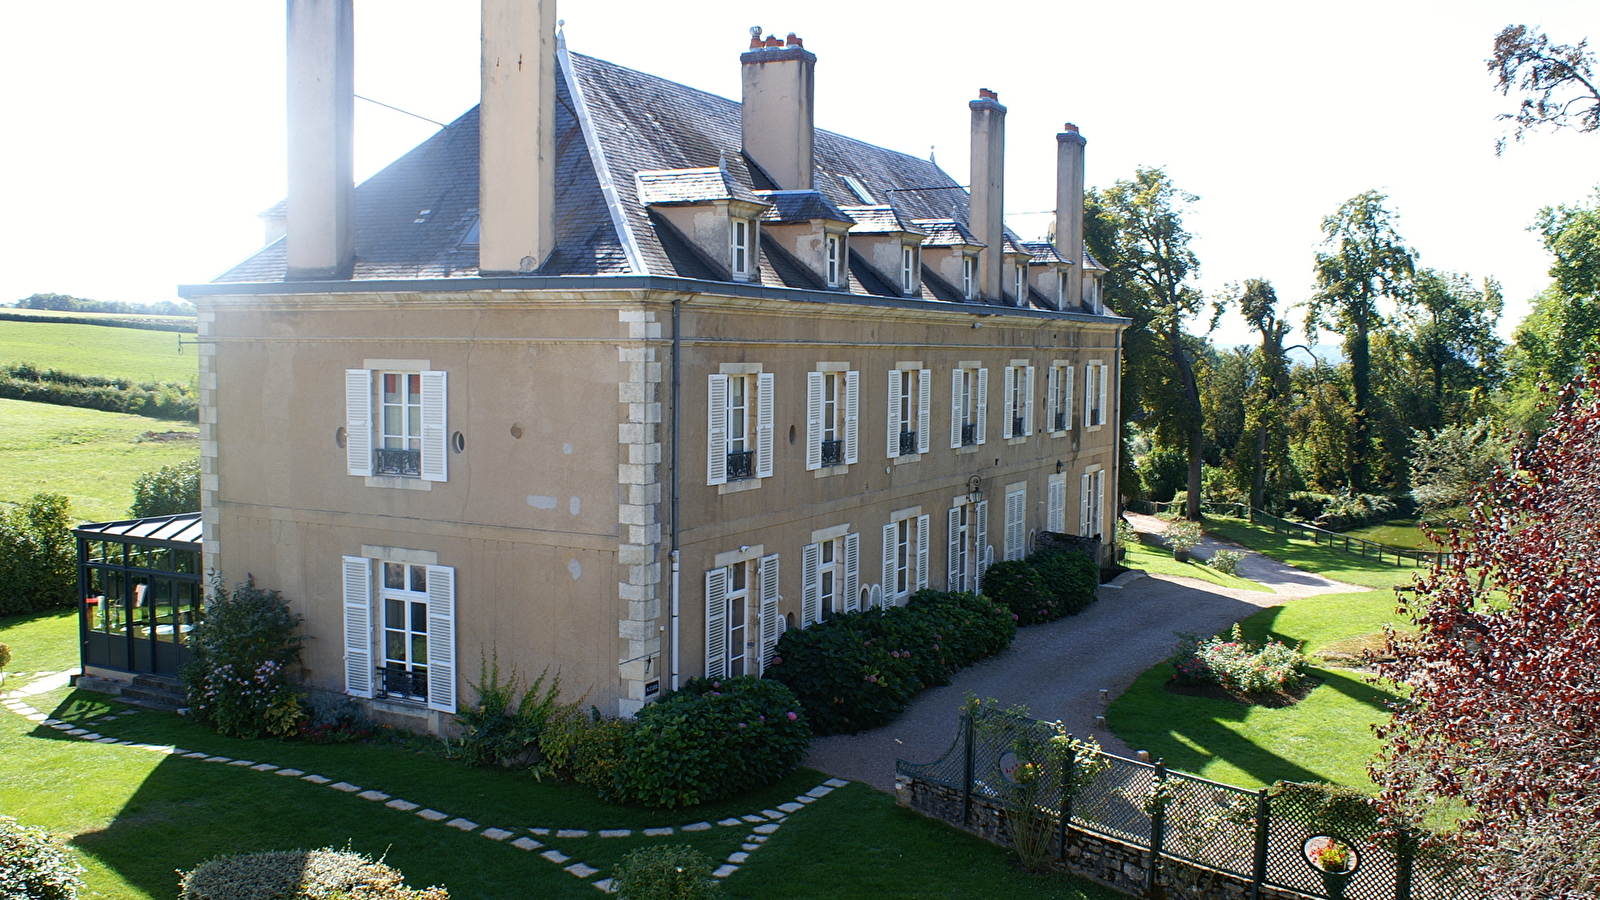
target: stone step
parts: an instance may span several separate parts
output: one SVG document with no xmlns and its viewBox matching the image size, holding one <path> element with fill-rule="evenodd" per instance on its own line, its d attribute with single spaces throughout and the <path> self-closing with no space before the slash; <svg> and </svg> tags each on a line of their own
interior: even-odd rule
<svg viewBox="0 0 1600 900">
<path fill-rule="evenodd" d="M 186 695 L 129 686 L 123 689 L 119 697 L 122 701 L 135 705 L 155 710 L 172 711 L 187 707 L 188 703 Z"/>
<path fill-rule="evenodd" d="M 182 696 L 186 693 L 186 686 L 181 679 L 171 676 L 145 673 L 134 675 L 131 682 L 133 687 L 143 689 L 168 693 Z"/>
</svg>

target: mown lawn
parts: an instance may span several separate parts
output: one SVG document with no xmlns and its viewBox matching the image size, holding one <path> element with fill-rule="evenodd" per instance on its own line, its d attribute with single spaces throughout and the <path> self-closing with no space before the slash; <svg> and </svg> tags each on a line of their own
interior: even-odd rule
<svg viewBox="0 0 1600 900">
<path fill-rule="evenodd" d="M 75 374 L 130 378 L 139 381 L 159 381 L 187 384 L 197 379 L 198 353 L 194 334 L 182 333 L 183 340 L 190 343 L 179 352 L 179 333 L 85 324 L 39 323 L 0 319 L 0 366 L 26 362 L 41 368 L 52 368 Z"/>
<path fill-rule="evenodd" d="M 65 494 L 72 501 L 72 514 L 81 520 L 102 521 L 125 519 L 133 498 L 132 483 L 139 474 L 167 465 L 199 458 L 198 440 L 160 442 L 141 439 L 144 433 L 184 432 L 197 434 L 196 425 L 131 415 L 4 399 L 0 399 L 0 503 L 19 503 L 35 493 L 47 491 Z M 109 331 L 130 331 L 126 329 L 94 329 Z"/>
<path fill-rule="evenodd" d="M 1371 588 L 1386 589 L 1409 583 L 1418 566 L 1407 559 L 1397 567 L 1392 556 L 1380 561 L 1325 544 L 1315 544 L 1307 538 L 1274 533 L 1269 525 L 1252 526 L 1247 520 L 1212 515 L 1204 522 L 1207 532 L 1245 546 L 1270 557 L 1341 582 Z"/>
<path fill-rule="evenodd" d="M 1372 786 L 1365 767 L 1379 747 L 1370 727 L 1389 717 L 1385 704 L 1397 698 L 1387 690 L 1368 683 L 1362 675 L 1347 669 L 1308 667 L 1308 672 L 1323 682 L 1296 705 L 1273 709 L 1226 700 L 1179 695 L 1165 690 L 1173 669 L 1164 662 L 1144 673 L 1107 711 L 1108 724 L 1131 748 L 1146 749 L 1173 768 L 1244 787 L 1264 786 L 1278 780 L 1331 782 L 1370 791 Z M 1271 638 L 1299 646 L 1311 655 L 1334 641 L 1380 632 L 1386 623 L 1399 628 L 1408 624 L 1395 614 L 1395 597 L 1390 590 L 1312 596 L 1258 612 L 1240 624 L 1245 638 L 1255 643 Z"/>
<path fill-rule="evenodd" d="M 1192 557 L 1188 562 L 1178 563 L 1173 557 L 1172 551 L 1164 547 L 1141 543 L 1128 550 L 1122 565 L 1132 569 L 1142 569 L 1148 573 L 1181 576 L 1201 579 L 1223 587 L 1272 593 L 1272 589 L 1255 581 L 1240 576 L 1225 574 Z"/>
<path fill-rule="evenodd" d="M 1421 529 L 1419 521 L 1413 518 L 1398 518 L 1389 520 L 1383 523 L 1350 530 L 1343 533 L 1356 537 L 1394 547 L 1431 551 L 1446 549 L 1431 540 Z"/>
<path fill-rule="evenodd" d="M 738 849 L 749 827 L 719 827 L 660 838 L 643 837 L 641 829 L 712 821 L 771 808 L 821 783 L 826 775 L 803 769 L 773 786 L 729 802 L 673 812 L 605 805 L 584 788 L 539 782 L 526 774 L 468 768 L 439 756 L 427 741 L 317 746 L 297 742 L 226 740 L 174 714 L 136 711 L 102 695 L 63 689 L 28 700 L 50 715 L 114 737 L 295 768 L 393 795 L 484 825 L 512 829 L 541 827 L 591 830 L 588 838 L 537 838 L 572 859 L 559 865 L 528 852 L 296 778 L 69 738 L 0 709 L 0 811 L 67 837 L 89 870 L 90 895 L 118 900 L 169 900 L 175 895 L 176 871 L 214 856 L 255 850 L 349 845 L 398 866 L 413 884 L 444 884 L 458 900 L 598 897 L 592 882 L 607 875 L 626 851 L 659 842 L 689 843 L 719 861 Z M 730 900 L 778 898 L 1005 898 L 1009 900 L 1110 900 L 1120 895 L 1066 876 L 1032 876 L 1015 868 L 1007 851 L 896 806 L 891 796 L 853 783 L 798 811 L 724 885 Z M 13 645 L 17 672 L 57 669 L 75 635 L 72 613 L 0 620 L 0 641 Z M 579 860 L 601 871 L 582 881 L 561 868 Z M 629 838 L 603 838 L 591 833 L 600 828 L 631 828 Z"/>
</svg>

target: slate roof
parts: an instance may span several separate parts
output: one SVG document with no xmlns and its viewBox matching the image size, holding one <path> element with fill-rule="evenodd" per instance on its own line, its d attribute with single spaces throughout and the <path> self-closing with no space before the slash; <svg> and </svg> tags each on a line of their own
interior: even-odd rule
<svg viewBox="0 0 1600 900">
<path fill-rule="evenodd" d="M 1066 264 L 1067 260 L 1058 253 L 1053 243 L 1045 241 L 1037 242 L 1022 242 L 1020 246 L 1022 251 L 1030 255 L 1029 264 Z"/>
<path fill-rule="evenodd" d="M 860 233 L 926 232 L 926 246 L 985 246 L 968 231 L 968 193 L 932 161 L 818 129 L 814 145 L 814 192 L 781 191 L 742 149 L 739 102 L 567 50 L 561 42 L 557 75 L 555 249 L 539 275 L 660 275 L 726 282 L 725 263 L 709 257 L 649 206 L 734 199 L 771 205 L 763 218 L 776 223 L 823 218 L 855 224 Z M 352 280 L 476 277 L 479 110 L 473 108 L 356 188 L 356 264 Z M 820 278 L 763 233 L 758 272 L 764 286 L 824 290 Z M 285 276 L 284 242 L 280 239 L 220 276 L 217 282 L 275 282 Z M 897 289 L 851 252 L 852 291 L 898 297 Z M 958 290 L 924 268 L 924 297 L 964 303 Z M 846 177 L 886 204 L 866 207 Z M 1036 255 L 1008 232 L 1007 248 Z"/>
</svg>

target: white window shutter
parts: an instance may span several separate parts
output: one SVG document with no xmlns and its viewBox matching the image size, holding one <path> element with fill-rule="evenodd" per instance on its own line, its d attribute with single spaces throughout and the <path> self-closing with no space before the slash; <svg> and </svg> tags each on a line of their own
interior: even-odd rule
<svg viewBox="0 0 1600 900">
<path fill-rule="evenodd" d="M 1080 536 L 1089 536 L 1090 497 L 1092 490 L 1090 472 L 1082 475 L 1080 483 Z"/>
<path fill-rule="evenodd" d="M 816 470 L 822 468 L 822 446 L 824 426 L 824 398 L 825 374 L 820 372 L 808 372 L 807 377 L 807 397 L 806 470 Z"/>
<path fill-rule="evenodd" d="M 974 566 L 976 574 L 975 583 L 973 587 L 973 591 L 981 591 L 981 581 L 987 567 L 989 557 L 987 553 L 988 533 L 987 500 L 980 500 L 975 505 L 976 535 L 974 541 L 974 549 L 975 555 Z"/>
<path fill-rule="evenodd" d="M 917 440 L 919 454 L 924 454 L 929 452 L 930 445 L 929 441 L 931 425 L 931 387 L 932 383 L 931 370 L 922 368 L 919 372 L 918 410 L 917 420 L 918 424 Z"/>
<path fill-rule="evenodd" d="M 770 477 L 774 470 L 774 375 L 770 373 L 762 373 L 757 376 L 756 455 L 755 475 L 759 478 Z"/>
<path fill-rule="evenodd" d="M 1025 368 L 1024 375 L 1023 395 L 1024 403 L 1024 436 L 1031 436 L 1034 432 L 1035 410 L 1035 387 L 1036 367 L 1030 365 Z"/>
<path fill-rule="evenodd" d="M 844 455 L 844 462 L 848 465 L 857 463 L 857 457 L 859 406 L 859 372 L 853 370 L 845 372 Z"/>
<path fill-rule="evenodd" d="M 359 476 L 371 476 L 373 469 L 373 422 L 372 409 L 373 403 L 372 372 L 366 369 L 347 369 L 346 374 L 346 391 L 347 411 L 346 434 L 347 467 L 350 475 Z"/>
<path fill-rule="evenodd" d="M 963 369 L 952 369 L 952 383 L 950 445 L 952 449 L 959 449 L 962 445 L 961 441 L 962 423 L 964 410 L 961 400 L 961 389 L 963 378 Z"/>
<path fill-rule="evenodd" d="M 821 574 L 820 569 L 821 543 L 812 543 L 804 546 L 802 552 L 802 571 L 801 628 L 807 627 L 821 620 Z"/>
<path fill-rule="evenodd" d="M 371 563 L 367 558 L 345 556 L 343 561 L 344 655 L 346 693 L 356 697 L 373 698 L 373 681 L 374 677 L 372 620 L 373 600 L 371 592 Z"/>
<path fill-rule="evenodd" d="M 708 485 L 718 485 L 727 483 L 727 428 L 728 376 L 720 374 L 709 375 L 708 390 Z"/>
<path fill-rule="evenodd" d="M 897 523 L 891 523 L 883 527 L 882 585 L 885 596 L 892 596 L 896 591 L 897 581 L 896 577 Z"/>
<path fill-rule="evenodd" d="M 1047 514 L 1048 521 L 1047 530 L 1056 533 L 1065 533 L 1065 481 L 1063 476 L 1052 476 L 1048 485 Z"/>
<path fill-rule="evenodd" d="M 915 588 L 919 590 L 929 587 L 930 570 L 929 559 L 929 546 L 931 539 L 931 517 L 925 514 L 918 517 L 917 528 L 917 551 Z"/>
<path fill-rule="evenodd" d="M 964 573 L 961 560 L 963 546 L 960 523 L 962 507 L 952 507 L 948 512 L 947 553 L 947 578 L 946 589 L 953 592 L 964 589 L 962 577 Z"/>
<path fill-rule="evenodd" d="M 1063 399 L 1061 409 L 1066 413 L 1063 417 L 1066 429 L 1071 430 L 1074 416 L 1073 404 L 1074 400 L 1074 394 L 1073 389 L 1075 368 L 1071 365 L 1062 368 L 1063 382 Z"/>
<path fill-rule="evenodd" d="M 706 571 L 706 614 L 705 618 L 706 632 L 705 654 L 706 660 L 705 677 L 716 680 L 727 676 L 727 642 L 728 638 L 727 607 L 728 571 L 724 566 Z"/>
<path fill-rule="evenodd" d="M 1021 559 L 1024 553 L 1024 540 L 1025 536 L 1024 519 L 1026 496 L 1023 490 L 1006 494 L 1005 507 L 1004 558 L 1008 560 Z"/>
<path fill-rule="evenodd" d="M 1108 368 L 1103 365 L 1099 367 L 1099 408 L 1100 412 L 1099 419 L 1101 424 L 1109 424 L 1109 410 L 1108 395 L 1109 389 Z"/>
<path fill-rule="evenodd" d="M 1095 505 L 1091 515 L 1093 530 L 1091 536 L 1098 535 L 1102 541 L 1106 541 L 1103 525 L 1103 513 L 1105 505 L 1105 470 L 1101 470 L 1095 473 L 1093 501 Z"/>
<path fill-rule="evenodd" d="M 1003 384 L 1004 414 L 1002 422 L 1002 439 L 1009 439 L 1013 437 L 1013 425 L 1015 414 L 1015 391 L 1017 368 L 1012 366 L 1008 366 L 1003 369 Z"/>
<path fill-rule="evenodd" d="M 420 461 L 421 480 L 439 482 L 447 481 L 448 434 L 447 425 L 447 373 L 443 371 L 422 371 L 421 376 L 421 411 L 422 427 Z"/>
<path fill-rule="evenodd" d="M 888 406 L 887 451 L 890 459 L 899 457 L 900 440 L 901 396 L 903 373 L 900 369 L 889 370 L 888 383 Z"/>
<path fill-rule="evenodd" d="M 845 561 L 844 584 L 844 609 L 846 613 L 859 611 L 860 534 L 856 531 L 845 534 L 844 545 Z"/>
<path fill-rule="evenodd" d="M 1086 428 L 1097 424 L 1095 403 L 1098 394 L 1096 386 L 1099 366 L 1087 365 L 1085 369 L 1085 389 L 1084 424 Z"/>
<path fill-rule="evenodd" d="M 1047 371 L 1047 392 L 1046 403 L 1047 419 L 1045 429 L 1046 433 L 1056 431 L 1056 421 L 1059 408 L 1058 402 L 1060 398 L 1060 366 L 1050 366 Z"/>
<path fill-rule="evenodd" d="M 452 567 L 427 565 L 428 609 L 428 706 L 432 709 L 453 714 L 457 712 L 456 681 L 455 575 Z"/>
<path fill-rule="evenodd" d="M 760 591 L 760 656 L 757 667 L 757 674 L 761 673 L 772 657 L 783 630 L 783 621 L 779 611 L 780 601 L 779 558 L 777 554 L 760 558 L 758 567 Z"/>
<path fill-rule="evenodd" d="M 976 411 L 977 435 L 976 440 L 978 444 L 986 443 L 986 421 L 988 377 L 987 368 L 978 368 Z"/>
</svg>

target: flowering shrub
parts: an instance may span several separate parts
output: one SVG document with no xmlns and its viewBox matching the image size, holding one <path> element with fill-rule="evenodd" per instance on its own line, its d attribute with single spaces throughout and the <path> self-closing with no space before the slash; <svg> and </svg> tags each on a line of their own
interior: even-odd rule
<svg viewBox="0 0 1600 900">
<path fill-rule="evenodd" d="M 289 682 L 288 668 L 298 661 L 302 637 L 293 635 L 301 620 L 276 591 L 258 589 L 251 578 L 229 591 L 219 580 L 214 581 L 204 616 L 188 637 L 192 657 L 182 670 L 192 717 L 224 735 L 250 739 L 266 734 L 285 737 L 297 734 L 306 715 L 300 704 L 300 695 Z"/>
<path fill-rule="evenodd" d="M 0 671 L 3 671 L 10 663 L 12 656 L 10 648 L 6 644 L 0 643 Z"/>
<path fill-rule="evenodd" d="M 84 871 L 67 850 L 61 846 L 43 829 L 21 826 L 12 818 L 0 815 L 0 897 L 4 900 L 75 900 L 83 883 L 80 875 Z"/>
<path fill-rule="evenodd" d="M 1245 553 L 1241 551 L 1218 550 L 1206 561 L 1209 567 L 1221 573 L 1232 575 L 1236 574 L 1237 566 L 1245 557 Z"/>
<path fill-rule="evenodd" d="M 1040 573 L 1028 560 L 1004 560 L 989 566 L 983 575 L 982 584 L 983 595 L 1011 612 L 1018 624 L 1024 626 L 1052 620 L 1059 617 L 1053 597 Z"/>
<path fill-rule="evenodd" d="M 209 860 L 189 872 L 181 872 L 179 900 L 285 900 L 289 898 L 359 898 L 363 900 L 449 900 L 448 892 L 441 886 L 415 890 L 406 886 L 401 871 L 350 849 L 336 850 L 330 847 L 311 851 L 298 850 L 249 853 Z"/>
<path fill-rule="evenodd" d="M 923 591 L 913 596 L 906 606 L 841 615 L 809 627 L 784 631 L 765 675 L 792 688 L 817 734 L 855 733 L 894 720 L 922 688 L 947 683 L 951 673 L 1004 650 L 1014 638 L 1016 625 L 1012 611 L 976 594 Z"/>
<path fill-rule="evenodd" d="M 1165 544 L 1176 553 L 1192 551 L 1200 542 L 1203 534 L 1201 525 L 1197 522 L 1184 520 L 1169 524 L 1161 535 Z"/>
<path fill-rule="evenodd" d="M 307 716 L 299 725 L 299 737 L 311 743 L 320 744 L 345 743 L 372 738 L 377 732 L 363 707 L 356 703 L 347 695 L 325 691 L 312 691 L 302 700 Z"/>
<path fill-rule="evenodd" d="M 1235 624 L 1228 639 L 1181 634 L 1176 654 L 1171 659 L 1177 681 L 1190 684 L 1212 683 L 1236 693 L 1269 693 L 1293 689 L 1299 685 L 1304 676 L 1305 657 L 1301 652 L 1278 641 L 1269 641 L 1258 647 L 1243 641 L 1239 625 Z"/>
<path fill-rule="evenodd" d="M 705 900 L 720 896 L 720 881 L 712 876 L 713 862 L 703 854 L 689 845 L 659 845 L 630 851 L 616 869 L 613 888 L 622 900 Z"/>
</svg>

